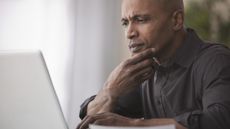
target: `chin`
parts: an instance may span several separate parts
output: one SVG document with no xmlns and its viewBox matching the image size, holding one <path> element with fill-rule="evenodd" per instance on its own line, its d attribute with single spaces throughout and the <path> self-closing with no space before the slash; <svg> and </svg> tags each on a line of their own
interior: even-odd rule
<svg viewBox="0 0 230 129">
<path fill-rule="evenodd" d="M 136 55 L 144 51 L 145 50 L 147 49 L 142 49 L 144 50 L 141 50 L 137 52 L 129 52 L 131 53 L 131 57 L 132 56 Z"/>
<path fill-rule="evenodd" d="M 131 57 L 132 57 L 138 53 L 132 53 L 131 51 Z"/>
</svg>

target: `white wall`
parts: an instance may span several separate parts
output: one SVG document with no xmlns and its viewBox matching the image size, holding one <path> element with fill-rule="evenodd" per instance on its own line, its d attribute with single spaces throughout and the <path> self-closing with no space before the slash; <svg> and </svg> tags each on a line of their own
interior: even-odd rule
<svg viewBox="0 0 230 129">
<path fill-rule="evenodd" d="M 71 127 L 76 127 L 76 125 L 79 121 L 78 117 L 79 107 L 82 102 L 87 98 L 92 95 L 96 94 L 97 91 L 102 87 L 104 82 L 108 75 L 117 64 L 121 61 L 122 54 L 122 41 L 123 33 L 121 28 L 120 17 L 120 0 L 78 0 L 76 10 L 76 37 L 74 64 L 73 86 L 71 90 L 72 91 L 71 98 L 71 104 L 69 112 L 70 116 L 73 116 L 69 119 Z"/>
<path fill-rule="evenodd" d="M 63 109 L 66 117 L 67 106 L 69 78 L 67 78 L 71 73 L 69 66 L 72 62 L 72 42 L 71 44 L 72 37 L 71 33 L 73 33 L 71 20 L 69 20 L 70 16 L 67 8 L 69 3 L 62 0 L 1 0 L 0 3 L 0 50 L 17 49 L 40 49 L 43 51 L 55 88 L 60 100 Z"/>
</svg>

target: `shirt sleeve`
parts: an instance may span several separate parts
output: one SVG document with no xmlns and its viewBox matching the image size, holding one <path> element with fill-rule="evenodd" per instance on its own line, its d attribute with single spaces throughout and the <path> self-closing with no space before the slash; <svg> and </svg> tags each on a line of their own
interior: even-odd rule
<svg viewBox="0 0 230 129">
<path fill-rule="evenodd" d="M 80 119 L 82 119 L 86 116 L 87 112 L 87 107 L 89 103 L 93 100 L 95 100 L 93 99 L 97 96 L 95 95 L 93 96 L 91 96 L 91 97 L 87 99 L 81 104 L 80 109 L 79 115 Z"/>
<path fill-rule="evenodd" d="M 119 98 L 118 104 L 116 106 L 113 112 L 118 114 L 124 116 L 132 118 L 139 118 L 143 117 L 141 101 L 140 90 L 138 86 L 137 88 L 136 88 L 128 93 L 128 94 L 121 96 Z M 87 112 L 87 107 L 90 102 L 97 96 L 95 95 L 94 95 L 84 101 L 82 105 L 81 103 L 79 117 L 82 119 L 86 116 Z"/>
<path fill-rule="evenodd" d="M 118 103 L 118 105 L 116 107 L 114 112 L 123 116 L 125 116 L 131 118 L 142 118 L 143 116 L 142 104 L 141 99 L 140 88 L 142 87 L 136 87 L 136 88 L 129 92 L 129 93 L 122 96 L 120 96 Z"/>
<path fill-rule="evenodd" d="M 210 57 L 213 59 L 207 59 L 208 63 L 202 68 L 204 72 L 203 71 L 202 86 L 202 104 L 203 110 L 198 110 L 190 112 L 185 113 L 176 117 L 175 119 L 180 123 L 186 126 L 190 129 L 229 129 L 230 125 L 230 56 L 229 52 L 225 52 L 227 53 L 219 53 L 213 56 Z"/>
<path fill-rule="evenodd" d="M 205 74 L 204 79 L 203 96 L 202 100 L 203 104 L 203 112 L 200 118 L 200 124 L 201 128 L 218 129 L 229 129 L 230 125 L 230 57 L 229 55 L 222 55 L 214 57 L 214 58 L 207 67 L 207 74 Z"/>
<path fill-rule="evenodd" d="M 188 129 L 200 129 L 200 117 L 202 113 L 202 111 L 200 110 L 194 110 L 196 111 L 188 112 L 187 112 L 183 114 L 176 116 L 175 119 L 176 121 L 186 127 L 188 127 Z"/>
</svg>

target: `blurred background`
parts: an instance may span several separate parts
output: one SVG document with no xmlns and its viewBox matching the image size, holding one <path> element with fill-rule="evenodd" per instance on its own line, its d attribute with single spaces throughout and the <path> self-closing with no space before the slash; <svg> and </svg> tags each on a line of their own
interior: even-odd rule
<svg viewBox="0 0 230 129">
<path fill-rule="evenodd" d="M 230 0 L 187 0 L 186 2 L 185 0 L 186 9 L 185 7 L 186 12 L 185 21 L 186 26 L 189 26 L 195 29 L 202 39 L 207 40 L 209 40 L 220 43 L 230 46 Z"/>
<path fill-rule="evenodd" d="M 0 0 L 0 50 L 23 49 L 38 49 L 42 50 L 56 91 L 65 117 L 70 129 L 74 129 L 80 121 L 78 117 L 79 107 L 82 102 L 88 97 L 96 93 L 102 86 L 107 77 L 114 67 L 129 56 L 128 48 L 124 36 L 120 21 L 120 6 L 121 0 Z M 230 0 L 185 0 L 186 20 L 185 22 L 186 26 L 194 28 L 204 40 L 209 40 L 225 44 L 230 46 Z"/>
</svg>

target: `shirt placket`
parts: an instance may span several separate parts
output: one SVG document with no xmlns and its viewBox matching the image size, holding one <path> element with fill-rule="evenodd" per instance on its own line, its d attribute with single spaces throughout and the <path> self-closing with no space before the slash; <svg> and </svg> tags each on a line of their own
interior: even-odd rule
<svg viewBox="0 0 230 129">
<path fill-rule="evenodd" d="M 157 110 L 159 115 L 161 116 L 159 117 L 166 117 L 166 113 L 164 107 L 164 105 L 162 99 L 162 89 L 166 83 L 166 76 L 165 72 L 163 72 L 162 68 L 159 68 L 156 72 L 154 78 L 154 84 L 153 84 L 154 86 L 153 91 L 154 89 L 153 93 L 154 91 L 154 100 L 155 106 Z"/>
</svg>

